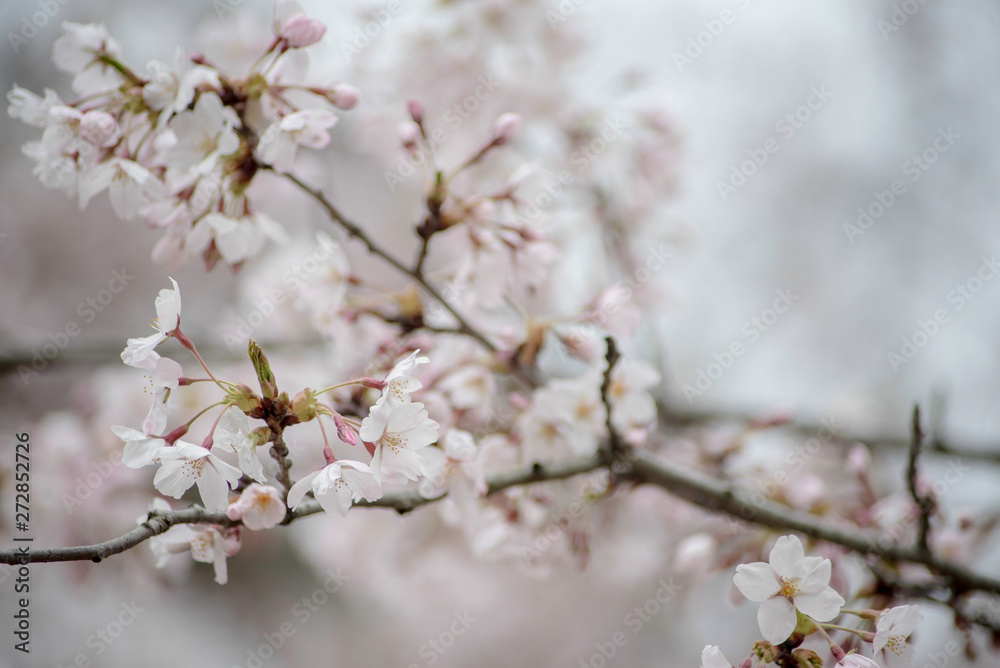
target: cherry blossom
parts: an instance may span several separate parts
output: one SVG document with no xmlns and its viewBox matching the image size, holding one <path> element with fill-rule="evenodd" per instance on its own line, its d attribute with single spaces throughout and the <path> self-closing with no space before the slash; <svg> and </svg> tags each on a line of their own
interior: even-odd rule
<svg viewBox="0 0 1000 668">
<path fill-rule="evenodd" d="M 302 503 L 306 493 L 311 490 L 324 511 L 344 517 L 354 501 L 361 499 L 372 501 L 382 497 L 382 486 L 372 468 L 360 462 L 348 460 L 337 460 L 318 470 L 313 472 L 301 479 L 289 490 L 287 505 L 294 509 Z"/>
<path fill-rule="evenodd" d="M 381 405 L 377 404 L 371 407 L 369 414 L 361 423 L 360 434 L 362 440 L 375 445 L 371 468 L 381 482 L 394 473 L 411 480 L 416 480 L 423 470 L 417 451 L 435 442 L 438 437 L 439 423 L 430 419 L 422 403 L 387 403 Z"/>
<path fill-rule="evenodd" d="M 448 399 L 455 408 L 468 409 L 485 405 L 492 397 L 496 390 L 496 379 L 490 370 L 482 365 L 472 364 L 460 367 L 443 378 L 437 383 L 436 387 L 447 395 Z"/>
<path fill-rule="evenodd" d="M 653 366 L 641 360 L 622 360 L 612 370 L 609 391 L 609 401 L 612 407 L 612 421 L 615 428 L 624 433 L 648 425 L 656 416 L 656 407 L 653 399 L 647 391 L 661 382 L 660 375 Z"/>
<path fill-rule="evenodd" d="M 177 389 L 183 370 L 179 363 L 169 358 L 161 357 L 154 352 L 157 358 L 152 370 L 151 385 L 152 403 L 146 418 L 143 423 L 143 430 L 150 434 L 162 434 L 167 425 L 168 420 L 167 401 L 172 391 Z"/>
<path fill-rule="evenodd" d="M 767 642 L 775 644 L 785 641 L 791 634 L 797 623 L 796 610 L 820 622 L 827 622 L 838 616 L 845 600 L 829 586 L 832 566 L 830 560 L 817 557 L 806 557 L 800 540 L 794 535 L 779 537 L 769 556 L 769 563 L 759 562 L 737 565 L 734 583 L 743 595 L 752 601 L 762 603 L 757 613 L 760 630 Z"/>
<path fill-rule="evenodd" d="M 227 498 L 228 489 L 234 486 L 241 476 L 241 471 L 218 458 L 207 449 L 178 439 L 174 446 L 158 451 L 161 466 L 154 477 L 154 486 L 162 493 L 178 499 L 193 485 L 197 484 L 204 507 L 211 511 L 223 511 L 228 507 Z"/>
<path fill-rule="evenodd" d="M 159 357 L 155 353 L 154 349 L 180 327 L 181 298 L 178 285 L 174 279 L 170 278 L 173 288 L 161 290 L 155 301 L 155 306 L 157 317 L 151 326 L 158 332 L 148 337 L 128 339 L 128 344 L 121 356 L 126 365 L 153 370 Z"/>
<path fill-rule="evenodd" d="M 85 95 L 115 87 L 121 82 L 121 74 L 108 64 L 100 61 L 99 57 L 104 54 L 117 59 L 121 53 L 120 44 L 112 38 L 105 27 L 101 25 L 64 22 L 62 26 L 62 33 L 53 46 L 52 59 L 57 68 L 65 72 L 76 75 L 72 85 L 74 92 Z"/>
<path fill-rule="evenodd" d="M 265 482 L 263 467 L 256 454 L 256 447 L 249 436 L 251 429 L 250 422 L 244 412 L 234 406 L 230 406 L 221 415 L 213 433 L 213 447 L 220 447 L 224 449 L 231 449 L 238 457 L 239 467 L 246 475 L 260 483 Z"/>
<path fill-rule="evenodd" d="M 423 384 L 413 376 L 418 366 L 429 363 L 429 359 L 425 356 L 419 356 L 420 349 L 414 351 L 398 362 L 385 378 L 382 393 L 376 405 L 389 407 L 406 403 L 410 401 L 410 394 L 422 388 Z"/>
<path fill-rule="evenodd" d="M 203 93 L 199 97 L 193 110 L 183 112 L 173 117 L 168 124 L 170 134 L 161 135 L 157 140 L 163 151 L 164 162 L 171 168 L 182 170 L 192 169 L 198 174 L 207 174 L 212 171 L 220 157 L 234 153 L 239 146 L 239 140 L 232 126 L 232 122 L 225 112 L 220 97 L 214 93 Z"/>
<path fill-rule="evenodd" d="M 146 67 L 151 79 L 143 86 L 142 95 L 144 102 L 153 110 L 162 112 L 158 121 L 159 127 L 163 127 L 172 116 L 185 110 L 194 99 L 196 89 L 202 85 L 218 86 L 218 73 L 207 67 L 200 65 L 190 66 L 190 62 L 183 48 L 179 46 L 175 53 L 172 67 L 158 60 L 151 60 Z"/>
<path fill-rule="evenodd" d="M 276 171 L 283 173 L 291 171 L 299 146 L 315 149 L 322 149 L 330 143 L 330 135 L 325 131 L 337 123 L 337 118 L 331 111 L 320 109 L 308 109 L 289 114 L 271 125 L 260 138 L 257 148 L 261 160 L 273 166 Z"/>
<path fill-rule="evenodd" d="M 244 526 L 255 531 L 272 528 L 280 523 L 286 515 L 286 507 L 279 490 L 271 486 L 252 483 L 243 491 L 238 500 L 231 504 L 226 511 L 227 517 L 233 520 L 241 520 Z"/>
<path fill-rule="evenodd" d="M 283 244 L 288 238 L 281 226 L 263 212 L 255 212 L 250 214 L 234 217 L 221 213 L 212 213 L 201 219 L 194 227 L 186 240 L 187 247 L 194 252 L 205 252 L 211 245 L 228 265 L 236 265 L 256 256 L 262 251 L 266 238 Z"/>
<path fill-rule="evenodd" d="M 152 549 L 157 558 L 157 567 L 163 568 L 171 556 L 189 551 L 195 561 L 214 564 L 215 580 L 218 584 L 226 584 L 228 580 L 227 557 L 238 551 L 238 545 L 233 545 L 217 527 L 198 525 L 181 525 L 172 527 L 165 533 L 150 540 Z"/>
<path fill-rule="evenodd" d="M 701 668 L 732 668 L 732 664 L 727 660 L 718 646 L 714 645 L 708 645 L 703 648 L 701 658 Z"/>
<path fill-rule="evenodd" d="M 457 429 L 452 429 L 447 432 L 442 440 L 443 448 L 429 447 L 420 450 L 419 454 L 423 462 L 424 477 L 421 481 L 419 491 L 426 498 L 435 498 L 447 493 L 452 500 L 466 501 L 486 494 L 488 488 L 482 465 L 477 460 L 477 445 L 471 433 Z"/>
<path fill-rule="evenodd" d="M 126 443 L 121 461 L 129 468 L 140 468 L 159 461 L 160 452 L 169 446 L 161 437 L 151 435 L 125 426 L 116 425 L 111 427 L 112 432 Z"/>
<path fill-rule="evenodd" d="M 880 668 L 878 664 L 873 660 L 856 653 L 849 653 L 842 660 L 838 662 L 837 666 L 841 668 Z"/>
<path fill-rule="evenodd" d="M 50 109 L 55 106 L 63 106 L 63 103 L 56 92 L 48 88 L 44 89 L 44 99 L 26 89 L 15 84 L 7 94 L 9 104 L 8 113 L 11 117 L 38 128 L 43 128 L 47 125 Z"/>
<path fill-rule="evenodd" d="M 881 658 L 887 668 L 909 668 L 913 665 L 914 655 L 913 647 L 909 644 L 908 639 L 923 618 L 917 605 L 904 605 L 892 608 L 882 613 L 876 624 L 876 632 L 873 644 L 873 649 L 877 656 Z"/>
<path fill-rule="evenodd" d="M 134 161 L 115 157 L 88 170 L 81 178 L 79 184 L 79 205 L 81 209 L 85 208 L 91 198 L 108 188 L 112 206 L 116 214 L 123 220 L 133 220 L 139 209 L 150 202 L 163 196 L 165 192 L 164 184 L 147 169 Z"/>
</svg>

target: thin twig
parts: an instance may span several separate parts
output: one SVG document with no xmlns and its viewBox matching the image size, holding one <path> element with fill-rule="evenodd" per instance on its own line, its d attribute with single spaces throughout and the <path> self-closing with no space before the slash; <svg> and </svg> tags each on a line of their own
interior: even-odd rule
<svg viewBox="0 0 1000 668">
<path fill-rule="evenodd" d="M 613 411 L 610 400 L 610 389 L 612 385 L 612 378 L 613 370 L 620 358 L 613 336 L 606 336 L 605 340 L 606 344 L 606 365 L 600 388 L 601 401 L 604 406 L 606 415 L 605 422 L 608 435 L 608 447 L 609 461 L 615 459 L 622 452 L 624 445 L 621 438 L 613 424 L 612 415 Z"/>
<path fill-rule="evenodd" d="M 934 502 L 932 496 L 920 494 L 918 490 L 918 463 L 923 445 L 924 437 L 921 426 L 919 404 L 914 404 L 911 421 L 911 439 L 910 443 L 906 478 L 908 490 L 913 501 L 919 511 L 918 531 L 915 546 L 917 550 L 925 554 L 930 554 L 929 540 L 931 515 L 934 509 Z"/>
</svg>

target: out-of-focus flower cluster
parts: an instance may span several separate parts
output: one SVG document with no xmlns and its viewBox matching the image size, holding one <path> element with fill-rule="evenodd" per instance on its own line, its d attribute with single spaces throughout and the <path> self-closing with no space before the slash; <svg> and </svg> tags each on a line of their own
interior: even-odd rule
<svg viewBox="0 0 1000 668">
<path fill-rule="evenodd" d="M 123 59 L 120 46 L 103 25 L 65 23 L 53 49 L 53 63 L 72 77 L 73 100 L 65 101 L 48 88 L 42 97 L 16 85 L 8 94 L 10 116 L 43 130 L 41 139 L 27 143 L 22 151 L 35 162 L 34 172 L 47 188 L 57 189 L 78 200 L 81 209 L 106 190 L 115 213 L 125 221 L 141 218 L 164 234 L 151 252 L 155 261 L 172 269 L 180 266 L 191 256 L 200 256 L 209 268 L 220 260 L 234 268 L 259 255 L 269 240 L 283 242 L 287 237 L 283 227 L 260 210 L 251 191 L 256 176 L 264 167 L 281 173 L 292 169 L 298 147 L 321 149 L 331 141 L 327 131 L 338 121 L 333 109 L 351 109 L 359 102 L 357 90 L 344 84 L 308 85 L 308 60 L 301 50 L 318 42 L 326 30 L 322 24 L 306 16 L 297 2 L 283 1 L 276 5 L 272 42 L 261 45 L 262 55 L 249 71 L 236 76 L 179 47 L 171 63 L 151 60 L 143 72 L 132 69 Z"/>
</svg>

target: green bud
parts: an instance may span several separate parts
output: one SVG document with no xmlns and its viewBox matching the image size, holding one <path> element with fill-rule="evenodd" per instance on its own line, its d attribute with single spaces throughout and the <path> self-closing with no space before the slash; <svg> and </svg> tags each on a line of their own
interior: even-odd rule
<svg viewBox="0 0 1000 668">
<path fill-rule="evenodd" d="M 760 659 L 761 663 L 770 663 L 776 661 L 778 655 L 778 651 L 771 643 L 761 640 L 754 643 L 752 653 L 754 654 Z"/>
<path fill-rule="evenodd" d="M 248 414 L 261 405 L 261 398 L 248 386 L 240 382 L 237 389 L 229 391 L 227 400 L 245 413 Z"/>
<path fill-rule="evenodd" d="M 260 446 L 270 442 L 272 435 L 271 429 L 266 426 L 262 426 L 255 429 L 250 432 L 249 437 L 255 446 Z"/>
<path fill-rule="evenodd" d="M 274 399 L 278 394 L 276 383 L 268 361 L 262 350 L 252 338 L 248 344 L 248 353 L 253 365 L 260 384 L 263 397 L 267 399 Z"/>
<path fill-rule="evenodd" d="M 317 409 L 318 403 L 314 392 L 307 388 L 294 395 L 296 396 L 291 400 L 291 411 L 298 419 L 299 423 L 307 422 L 317 417 Z"/>
<path fill-rule="evenodd" d="M 804 648 L 800 648 L 792 651 L 792 656 L 795 662 L 796 668 L 823 668 L 823 662 L 819 655 L 813 650 Z"/>
</svg>

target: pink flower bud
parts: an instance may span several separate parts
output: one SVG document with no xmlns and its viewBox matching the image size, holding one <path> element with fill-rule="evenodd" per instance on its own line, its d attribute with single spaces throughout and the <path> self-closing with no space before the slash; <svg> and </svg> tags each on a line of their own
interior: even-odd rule
<svg viewBox="0 0 1000 668">
<path fill-rule="evenodd" d="M 310 46 L 320 41 L 326 31 L 326 26 L 321 22 L 315 19 L 309 18 L 305 12 L 295 12 L 285 22 L 279 36 L 286 41 L 290 48 L 301 48 Z"/>
<path fill-rule="evenodd" d="M 416 123 L 412 121 L 404 121 L 399 128 L 399 134 L 402 144 L 408 151 L 415 152 L 418 147 L 417 143 L 420 136 L 420 129 Z"/>
<path fill-rule="evenodd" d="M 353 109 L 358 104 L 360 96 L 358 89 L 352 86 L 344 84 L 334 84 L 326 91 L 326 98 L 336 107 L 345 110 Z"/>
<path fill-rule="evenodd" d="M 424 114 L 424 110 L 421 104 L 414 99 L 409 99 L 407 102 L 408 111 L 413 121 L 418 125 L 422 124 Z"/>
<path fill-rule="evenodd" d="M 493 143 L 497 145 L 501 145 L 512 139 L 520 127 L 522 118 L 519 114 L 509 112 L 501 115 L 495 122 L 492 129 L 493 135 Z"/>
<path fill-rule="evenodd" d="M 338 436 L 340 440 L 349 445 L 356 445 L 356 438 L 353 432 L 339 414 L 334 414 L 333 418 L 337 429 Z"/>
<path fill-rule="evenodd" d="M 103 111 L 90 111 L 84 114 L 80 122 L 80 131 L 81 137 L 89 143 L 98 146 L 102 146 L 116 134 L 117 124 L 113 116 Z"/>
</svg>

